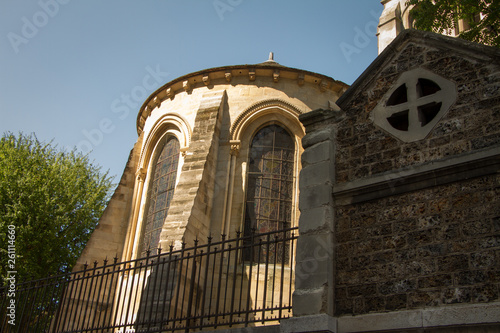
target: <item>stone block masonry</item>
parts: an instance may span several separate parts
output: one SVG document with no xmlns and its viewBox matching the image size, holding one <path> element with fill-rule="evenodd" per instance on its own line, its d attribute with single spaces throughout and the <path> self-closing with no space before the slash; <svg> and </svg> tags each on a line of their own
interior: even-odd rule
<svg viewBox="0 0 500 333">
<path fill-rule="evenodd" d="M 195 239 L 207 239 L 210 228 L 210 219 L 213 202 L 211 193 L 214 191 L 217 150 L 219 145 L 219 138 L 221 121 L 220 117 L 226 94 L 224 90 L 211 93 L 207 93 L 202 97 L 195 121 L 190 145 L 186 155 L 180 176 L 160 238 L 160 248 L 167 249 L 172 243 L 178 249 L 183 241 L 192 244 Z"/>
<path fill-rule="evenodd" d="M 362 89 L 347 103 L 342 106 L 347 116 L 338 124 L 337 133 L 336 178 L 338 183 L 347 182 L 397 169 L 412 167 L 424 163 L 500 145 L 500 74 L 498 63 L 489 59 L 485 54 L 458 54 L 456 49 L 437 49 L 432 45 L 424 46 L 418 43 L 402 43 L 392 50 L 396 55 L 382 66 L 370 78 L 371 82 Z M 455 83 L 457 91 L 456 101 L 427 137 L 423 140 L 411 142 L 402 142 L 375 125 L 370 118 L 373 109 L 402 73 L 420 68 L 430 71 Z"/>
<path fill-rule="evenodd" d="M 335 300 L 337 315 L 404 310 L 461 303 L 480 303 L 498 300 L 500 283 L 500 175 L 496 174 L 405 194 L 337 208 L 336 215 L 337 262 Z"/>
</svg>

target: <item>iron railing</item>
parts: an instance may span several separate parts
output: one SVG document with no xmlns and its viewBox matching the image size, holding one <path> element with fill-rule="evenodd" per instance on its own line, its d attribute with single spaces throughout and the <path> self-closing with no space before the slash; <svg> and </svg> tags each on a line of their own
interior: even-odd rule
<svg viewBox="0 0 500 333">
<path fill-rule="evenodd" d="M 0 320 L 1 332 L 136 332 L 194 331 L 225 326 L 255 326 L 277 321 L 291 316 L 294 279 L 293 265 L 297 232 L 295 227 L 274 232 L 244 236 L 239 233 L 235 239 L 227 239 L 223 235 L 221 241 L 213 242 L 210 237 L 205 245 L 200 245 L 195 241 L 194 246 L 187 248 L 184 243 L 182 248 L 152 255 L 148 252 L 148 257 L 119 263 L 115 257 L 112 263 L 105 260 L 101 267 L 97 262 L 91 267 L 85 266 L 84 270 L 34 281 L 17 284 L 14 299 L 8 289 L 0 289 Z M 13 298 L 15 303 L 15 327 L 12 323 L 8 307 Z"/>
</svg>

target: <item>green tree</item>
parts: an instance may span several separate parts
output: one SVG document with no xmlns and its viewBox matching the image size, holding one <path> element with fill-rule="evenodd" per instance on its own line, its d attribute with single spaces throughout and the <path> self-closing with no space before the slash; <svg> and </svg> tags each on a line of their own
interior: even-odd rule
<svg viewBox="0 0 500 333">
<path fill-rule="evenodd" d="M 432 31 L 439 33 L 449 30 L 455 30 L 459 19 L 463 19 L 469 23 L 470 28 L 459 33 L 459 37 L 471 41 L 493 46 L 500 47 L 500 0 L 408 0 L 406 5 L 416 5 L 410 10 L 411 15 L 414 20 L 414 27 L 421 30 Z M 475 20 L 480 13 L 484 16 L 481 20 Z"/>
<path fill-rule="evenodd" d="M 89 161 L 88 157 L 74 151 L 69 152 L 58 150 L 50 144 L 44 144 L 34 136 L 6 134 L 0 140 L 0 246 L 1 256 L 0 275 L 4 281 L 8 271 L 17 271 L 15 279 L 35 279 L 68 271 L 75 263 L 89 238 L 109 199 L 109 191 L 112 185 L 107 173 L 101 173 L 100 168 L 95 166 Z M 13 256 L 15 250 L 15 262 L 11 261 Z"/>
</svg>

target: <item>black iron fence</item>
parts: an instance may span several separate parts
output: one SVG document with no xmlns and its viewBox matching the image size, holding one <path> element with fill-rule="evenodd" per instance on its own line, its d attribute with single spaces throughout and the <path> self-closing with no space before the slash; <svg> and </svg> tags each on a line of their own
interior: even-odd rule
<svg viewBox="0 0 500 333">
<path fill-rule="evenodd" d="M 175 250 L 171 247 L 169 251 L 126 262 L 106 261 L 99 267 L 97 262 L 81 271 L 18 284 L 14 292 L 0 288 L 0 320 L 1 332 L 133 332 L 196 331 L 224 326 L 252 326 L 275 322 L 291 316 L 294 279 L 293 264 L 297 232 L 295 227 L 274 232 L 244 236 L 239 233 L 236 238 L 214 242 L 209 238 L 207 244 L 201 245 L 196 240 L 192 247 Z"/>
</svg>

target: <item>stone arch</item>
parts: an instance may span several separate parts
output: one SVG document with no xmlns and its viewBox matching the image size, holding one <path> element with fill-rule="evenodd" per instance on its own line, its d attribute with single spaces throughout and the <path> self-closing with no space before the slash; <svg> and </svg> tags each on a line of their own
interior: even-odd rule
<svg viewBox="0 0 500 333">
<path fill-rule="evenodd" d="M 278 99 L 262 100 L 254 104 L 241 113 L 236 119 L 231 127 L 230 134 L 231 140 L 236 141 L 241 141 L 242 137 L 250 125 L 254 123 L 257 119 L 261 119 L 266 116 L 274 115 L 284 120 L 287 120 L 297 124 L 300 128 L 301 126 L 297 116 L 303 113 L 300 109 L 288 102 Z"/>
<path fill-rule="evenodd" d="M 146 139 L 141 152 L 138 165 L 140 170 L 146 171 L 152 155 L 155 150 L 157 145 L 166 134 L 170 134 L 176 136 L 179 141 L 181 149 L 181 152 L 185 152 L 189 146 L 191 138 L 192 131 L 187 122 L 183 117 L 175 113 L 167 113 L 158 119 L 153 126 Z"/>
</svg>

